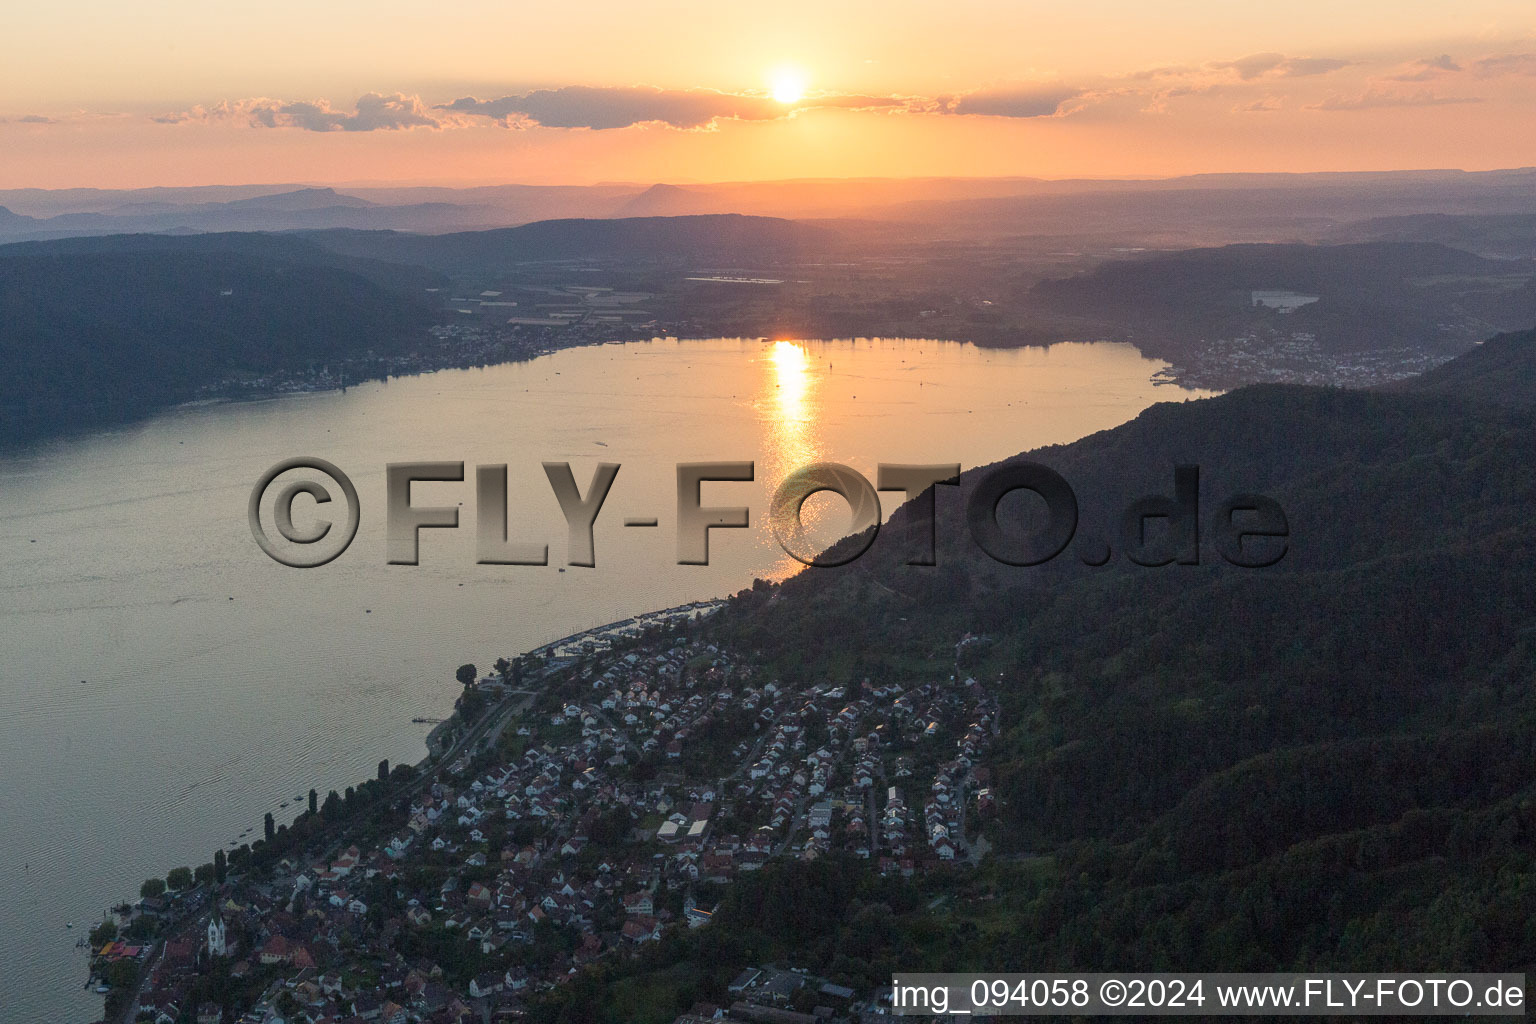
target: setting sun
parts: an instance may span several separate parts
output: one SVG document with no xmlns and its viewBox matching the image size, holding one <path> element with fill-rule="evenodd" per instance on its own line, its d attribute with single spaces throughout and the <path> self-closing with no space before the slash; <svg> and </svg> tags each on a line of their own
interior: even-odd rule
<svg viewBox="0 0 1536 1024">
<path fill-rule="evenodd" d="M 793 67 L 779 68 L 771 75 L 770 90 L 773 99 L 784 104 L 793 104 L 798 102 L 805 96 L 807 77 L 804 71 Z"/>
</svg>

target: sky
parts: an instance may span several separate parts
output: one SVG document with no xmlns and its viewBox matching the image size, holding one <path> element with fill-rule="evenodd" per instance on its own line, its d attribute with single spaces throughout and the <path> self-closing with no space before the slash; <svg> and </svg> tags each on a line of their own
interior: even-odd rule
<svg viewBox="0 0 1536 1024">
<path fill-rule="evenodd" d="M 588 0 L 578 3 L 269 0 L 261 5 L 80 0 L 10 9 L 0 59 L 0 187 L 129 187 L 270 182 L 479 184 L 762 180 L 783 178 L 953 176 L 1126 177 L 1229 171 L 1371 170 L 1458 167 L 1471 170 L 1536 165 L 1536 4 L 1528 0 L 1466 0 L 1454 5 L 1403 0 L 1294 0 L 1283 5 L 1209 0 L 1076 0 L 1072 3 L 790 0 L 761 4 Z"/>
</svg>

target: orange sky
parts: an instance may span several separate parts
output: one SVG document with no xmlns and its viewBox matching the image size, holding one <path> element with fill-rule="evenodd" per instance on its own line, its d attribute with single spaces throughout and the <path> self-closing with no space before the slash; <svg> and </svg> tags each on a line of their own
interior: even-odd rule
<svg viewBox="0 0 1536 1024">
<path fill-rule="evenodd" d="M 579 6 L 464 2 L 445 5 L 278 1 L 247 7 L 168 0 L 151 8 L 87 0 L 62 10 L 37 5 L 7 14 L 7 58 L 0 66 L 0 187 L 129 186 L 273 181 L 542 182 L 738 180 L 795 177 L 947 175 L 1130 176 L 1208 171 L 1506 167 L 1536 164 L 1536 120 L 1536 5 L 1527 0 L 1468 0 L 1460 5 L 1300 0 L 1283 6 L 1192 0 L 1039 3 L 779 2 L 770 6 L 594 1 Z M 796 101 L 773 85 L 788 67 L 806 92 Z"/>
</svg>

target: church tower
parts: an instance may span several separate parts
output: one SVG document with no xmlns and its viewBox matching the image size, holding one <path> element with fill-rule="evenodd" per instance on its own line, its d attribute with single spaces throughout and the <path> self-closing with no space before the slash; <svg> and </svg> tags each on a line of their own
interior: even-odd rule
<svg viewBox="0 0 1536 1024">
<path fill-rule="evenodd" d="M 223 957 L 228 955 L 227 928 L 216 903 L 207 928 L 207 941 L 209 956 L 214 957 Z"/>
</svg>

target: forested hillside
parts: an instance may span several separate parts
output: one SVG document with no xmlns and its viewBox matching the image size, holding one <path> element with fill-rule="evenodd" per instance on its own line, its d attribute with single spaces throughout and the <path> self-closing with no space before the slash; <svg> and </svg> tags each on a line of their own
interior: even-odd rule
<svg viewBox="0 0 1536 1024">
<path fill-rule="evenodd" d="M 1411 392 L 1453 394 L 1495 405 L 1530 408 L 1536 406 L 1536 377 L 1530 355 L 1532 332 L 1496 336 L 1457 359 L 1422 375 L 1398 383 L 1391 389 Z"/>
<path fill-rule="evenodd" d="M 8 371 L 0 377 L 0 419 L 5 437 L 12 438 L 139 413 L 192 396 L 199 386 L 233 377 L 301 369 L 369 352 L 388 353 L 419 342 L 433 312 L 424 287 L 440 279 L 419 270 L 340 257 L 297 239 L 258 235 L 128 236 L 0 246 L 0 357 Z"/>
<path fill-rule="evenodd" d="M 1341 245 L 1249 244 L 1141 255 L 1110 261 L 1074 277 L 1038 282 L 1029 292 L 1029 301 L 1041 311 L 1080 318 L 1134 338 L 1143 351 L 1175 360 L 1203 340 L 1268 330 L 1309 335 L 1327 351 L 1346 352 L 1411 345 L 1455 355 L 1491 331 L 1523 328 L 1536 319 L 1536 265 L 1528 260 L 1491 259 L 1431 242 L 1367 242 Z M 1313 300 L 1286 313 L 1254 301 L 1254 292 L 1292 292 Z"/>
</svg>

